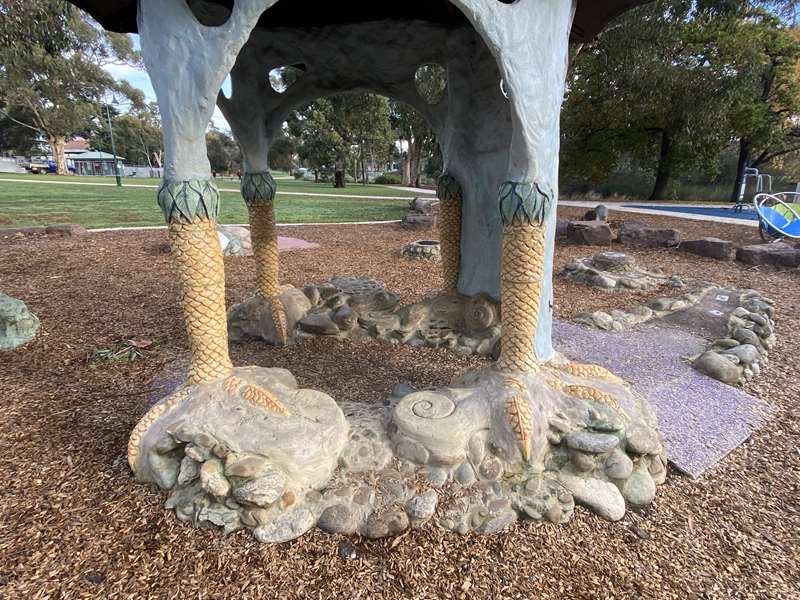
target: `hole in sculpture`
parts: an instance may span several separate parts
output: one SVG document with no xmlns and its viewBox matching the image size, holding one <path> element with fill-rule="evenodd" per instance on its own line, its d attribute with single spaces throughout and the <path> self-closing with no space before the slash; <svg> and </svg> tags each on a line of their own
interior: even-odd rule
<svg viewBox="0 0 800 600">
<path fill-rule="evenodd" d="M 306 72 L 306 65 L 301 63 L 299 64 L 277 67 L 271 70 L 268 76 L 270 86 L 276 93 L 283 94 Z"/>
<path fill-rule="evenodd" d="M 215 27 L 223 25 L 228 21 L 232 12 L 233 2 L 229 2 L 230 6 L 207 0 L 186 0 L 187 5 L 198 22 L 205 26 L 211 27 Z"/>
<path fill-rule="evenodd" d="M 415 73 L 414 78 L 416 88 L 420 96 L 429 104 L 434 105 L 440 102 L 444 95 L 447 85 L 447 69 L 441 65 L 434 63 L 420 65 Z"/>
</svg>

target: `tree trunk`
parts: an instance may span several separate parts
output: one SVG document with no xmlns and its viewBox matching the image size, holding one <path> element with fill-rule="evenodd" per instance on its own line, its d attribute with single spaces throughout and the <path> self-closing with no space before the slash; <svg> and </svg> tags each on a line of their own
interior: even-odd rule
<svg viewBox="0 0 800 600">
<path fill-rule="evenodd" d="M 345 168 L 346 162 L 343 156 L 337 156 L 335 163 L 335 175 L 334 188 L 346 188 Z"/>
<path fill-rule="evenodd" d="M 410 185 L 411 178 L 410 159 L 410 149 L 411 141 L 409 138 L 408 143 L 408 150 L 402 153 L 401 170 L 401 184 L 405 186 Z M 401 137 L 401 151 L 405 145 L 406 139 Z"/>
<path fill-rule="evenodd" d="M 731 202 L 738 202 L 739 200 L 742 183 L 744 182 L 746 168 L 749 166 L 751 150 L 750 142 L 743 137 L 740 141 L 739 155 L 737 165 L 737 172 L 731 196 Z"/>
<path fill-rule="evenodd" d="M 55 162 L 57 175 L 69 175 L 69 171 L 67 166 L 65 152 L 65 136 L 55 135 L 51 135 L 47 138 L 52 149 L 54 162 Z"/>
<path fill-rule="evenodd" d="M 671 159 L 672 137 L 670 131 L 663 131 L 661 141 L 655 184 L 649 200 L 654 200 L 665 199 L 668 185 L 671 174 Z"/>
<path fill-rule="evenodd" d="M 422 143 L 416 140 L 409 152 L 410 158 L 410 172 L 409 185 L 413 187 L 419 187 L 421 165 Z"/>
<path fill-rule="evenodd" d="M 363 145 L 359 145 L 359 153 L 361 169 L 362 180 L 362 184 L 365 185 L 368 183 L 366 167 L 365 153 L 364 152 Z"/>
</svg>

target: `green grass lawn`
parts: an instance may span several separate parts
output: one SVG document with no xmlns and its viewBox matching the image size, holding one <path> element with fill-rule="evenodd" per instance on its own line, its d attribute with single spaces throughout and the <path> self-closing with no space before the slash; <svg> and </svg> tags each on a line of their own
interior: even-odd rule
<svg viewBox="0 0 800 600">
<path fill-rule="evenodd" d="M 0 227 L 17 227 L 43 225 L 55 223 L 77 223 L 89 228 L 132 226 L 163 225 L 163 218 L 156 204 L 154 189 L 130 187 L 123 185 L 158 185 L 158 180 L 146 179 L 124 179 L 122 188 L 100 185 L 62 185 L 57 182 L 113 183 L 115 178 L 38 176 L 2 174 L 0 179 L 39 179 L 53 183 L 20 183 L 0 181 Z M 387 186 L 350 184 L 346 189 L 336 189 L 328 184 L 279 179 L 278 184 L 279 195 L 276 199 L 277 220 L 281 223 L 376 221 L 399 219 L 408 212 L 408 192 Z M 220 221 L 224 223 L 247 223 L 247 213 L 242 198 L 236 193 L 223 193 Z M 365 196 L 389 196 L 397 200 L 335 197 L 342 194 Z M 238 190 L 237 181 L 220 181 L 219 188 L 225 190 Z M 281 195 L 280 191 L 303 193 L 330 194 L 330 197 Z"/>
</svg>

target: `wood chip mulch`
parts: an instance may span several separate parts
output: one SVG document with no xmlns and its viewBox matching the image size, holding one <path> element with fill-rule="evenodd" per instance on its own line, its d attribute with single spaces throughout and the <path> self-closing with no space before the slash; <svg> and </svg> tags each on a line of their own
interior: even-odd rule
<svg viewBox="0 0 800 600">
<path fill-rule="evenodd" d="M 777 300 L 778 344 L 766 370 L 746 389 L 777 407 L 775 418 L 698 482 L 672 472 L 653 505 L 612 525 L 579 508 L 568 526 L 517 524 L 501 535 L 460 537 L 428 526 L 385 541 L 348 540 L 314 531 L 285 546 L 258 545 L 245 531 L 226 538 L 214 530 L 194 530 L 161 508 L 163 493 L 134 481 L 124 459 L 128 433 L 146 409 L 148 388 L 164 367 L 188 350 L 169 256 L 163 253 L 165 231 L 98 234 L 72 238 L 30 237 L 0 242 L 0 290 L 25 301 L 43 322 L 40 334 L 28 345 L 0 356 L 0 598 L 617 598 L 790 599 L 800 597 L 800 378 L 800 273 L 716 262 L 671 250 L 631 251 L 641 263 L 683 276 L 763 291 Z M 341 400 L 380 402 L 397 381 L 437 386 L 486 361 L 459 357 L 446 351 L 320 340 L 281 350 L 252 343 L 233 346 L 234 363 L 289 367 L 303 386 L 318 388 Z M 281 253 L 282 281 L 298 285 L 339 275 L 370 275 L 383 281 L 407 302 L 442 284 L 436 265 L 398 258 L 399 246 L 424 236 L 395 226 L 284 228 L 280 232 L 319 243 L 320 249 Z M 565 319 L 580 311 L 632 306 L 658 294 L 604 294 L 556 280 L 557 315 Z M 758 238 L 754 229 L 643 216 L 652 225 L 679 227 L 688 239 L 710 235 L 741 241 Z M 131 363 L 90 361 L 94 351 L 131 338 L 153 341 L 144 358 Z M 229 303 L 243 299 L 254 286 L 252 258 L 226 258 Z M 555 268 L 600 249 L 559 245 Z M 342 558 L 336 550 L 351 542 L 357 558 Z"/>
</svg>

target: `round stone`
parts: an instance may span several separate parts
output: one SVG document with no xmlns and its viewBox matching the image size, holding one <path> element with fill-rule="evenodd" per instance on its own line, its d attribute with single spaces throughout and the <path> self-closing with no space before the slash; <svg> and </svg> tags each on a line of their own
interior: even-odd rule
<svg viewBox="0 0 800 600">
<path fill-rule="evenodd" d="M 736 384 L 742 376 L 742 369 L 738 366 L 718 353 L 709 351 L 702 354 L 693 362 L 693 366 L 710 377 L 731 385 Z"/>
<path fill-rule="evenodd" d="M 729 349 L 725 351 L 725 354 L 736 356 L 740 361 L 742 363 L 749 365 L 759 362 L 760 354 L 756 346 L 749 344 L 742 344 Z"/>
<path fill-rule="evenodd" d="M 340 329 L 334 322 L 328 312 L 311 313 L 299 321 L 299 325 L 302 331 L 316 335 L 335 335 L 339 333 Z"/>
<path fill-rule="evenodd" d="M 503 475 L 503 467 L 500 461 L 494 457 L 488 456 L 482 463 L 479 470 L 482 477 L 489 480 L 497 480 Z"/>
<path fill-rule="evenodd" d="M 283 474 L 274 469 L 267 469 L 259 478 L 250 480 L 239 486 L 234 491 L 234 497 L 239 501 L 263 507 L 267 507 L 280 498 L 285 488 L 286 480 Z"/>
<path fill-rule="evenodd" d="M 613 326 L 614 322 L 613 317 L 607 313 L 600 311 L 592 313 L 592 319 L 596 327 L 603 330 L 611 330 Z"/>
<path fill-rule="evenodd" d="M 200 478 L 203 489 L 213 496 L 220 498 L 226 497 L 230 490 L 230 484 L 223 474 L 224 470 L 222 463 L 216 459 L 205 461 L 200 471 Z"/>
<path fill-rule="evenodd" d="M 428 520 L 434 515 L 438 500 L 438 494 L 433 490 L 427 490 L 427 491 L 412 498 L 409 502 L 406 509 L 409 517 L 415 520 L 420 521 Z"/>
<path fill-rule="evenodd" d="M 614 452 L 607 460 L 605 464 L 605 471 L 609 478 L 624 480 L 631 476 L 633 469 L 633 462 L 627 455 L 620 451 L 621 452 Z"/>
<path fill-rule="evenodd" d="M 759 340 L 758 335 L 751 330 L 743 327 L 739 327 L 733 331 L 732 337 L 738 341 L 743 344 L 749 344 L 758 347 L 759 345 Z"/>
<path fill-rule="evenodd" d="M 596 466 L 592 455 L 577 451 L 573 451 L 571 454 L 572 463 L 578 471 L 585 472 L 593 471 Z"/>
<path fill-rule="evenodd" d="M 463 462 L 458 468 L 455 473 L 455 479 L 461 486 L 468 487 L 474 483 L 476 479 L 475 471 L 469 462 Z"/>
<path fill-rule="evenodd" d="M 656 491 L 656 485 L 652 478 L 646 469 L 637 469 L 622 486 L 622 495 L 629 504 L 635 507 L 641 507 L 647 505 L 654 499 Z"/>
<path fill-rule="evenodd" d="M 415 440 L 409 438 L 405 438 L 396 446 L 396 453 L 399 457 L 418 464 L 426 464 L 429 459 L 429 451 L 420 443 Z"/>
<path fill-rule="evenodd" d="M 448 478 L 447 472 L 443 469 L 435 467 L 429 467 L 427 470 L 427 476 L 431 484 L 437 487 L 441 487 L 447 482 Z"/>
<path fill-rule="evenodd" d="M 626 446 L 627 450 L 636 454 L 654 454 L 658 453 L 660 446 L 658 435 L 656 431 L 644 425 L 634 425 L 626 431 Z"/>
<path fill-rule="evenodd" d="M 567 434 L 564 438 L 569 448 L 582 452 L 597 454 L 605 453 L 610 451 L 619 445 L 619 438 L 613 435 L 601 433 L 593 433 L 585 431 L 575 431 Z"/>
<path fill-rule="evenodd" d="M 356 532 L 358 521 L 356 514 L 349 506 L 345 505 L 339 504 L 327 508 L 321 515 L 317 524 L 320 529 L 329 533 L 348 535 L 352 535 Z"/>
<path fill-rule="evenodd" d="M 611 521 L 617 521 L 623 518 L 625 514 L 625 500 L 615 485 L 606 481 L 595 479 L 586 479 L 562 473 L 558 478 L 562 483 L 572 494 L 576 502 L 586 507 L 599 516 Z"/>
<path fill-rule="evenodd" d="M 298 538 L 314 526 L 315 518 L 313 514 L 310 510 L 304 508 L 301 508 L 280 514 L 273 522 L 260 526 L 254 530 L 254 536 L 259 542 L 266 543 L 283 543 Z"/>
<path fill-rule="evenodd" d="M 502 513 L 488 516 L 484 522 L 480 526 L 475 529 L 476 533 L 488 535 L 497 533 L 507 528 L 516 521 L 516 513 L 512 511 Z"/>
</svg>

